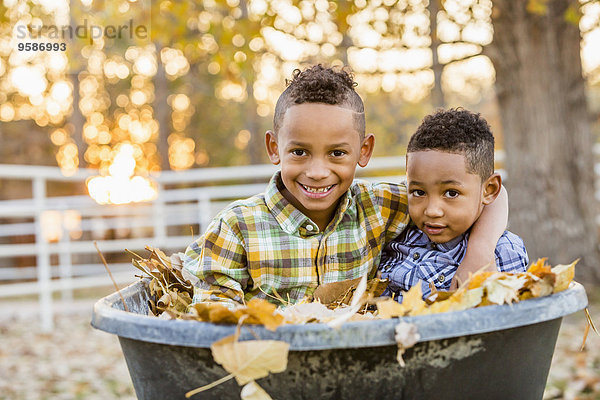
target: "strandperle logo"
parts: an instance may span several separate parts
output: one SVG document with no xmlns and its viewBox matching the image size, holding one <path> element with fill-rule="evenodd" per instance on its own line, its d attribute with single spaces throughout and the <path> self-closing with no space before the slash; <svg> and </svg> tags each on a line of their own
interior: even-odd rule
<svg viewBox="0 0 600 400">
<path fill-rule="evenodd" d="M 61 26 L 53 25 L 30 26 L 20 25 L 16 25 L 16 38 L 20 40 L 33 39 L 47 39 L 67 41 L 77 38 L 82 39 L 89 39 L 90 43 L 103 37 L 109 39 L 148 39 L 149 31 L 148 26 L 141 24 L 135 24 L 133 19 L 129 19 L 127 23 L 116 25 L 108 25 L 102 26 L 91 23 L 85 18 L 82 24 Z"/>
</svg>

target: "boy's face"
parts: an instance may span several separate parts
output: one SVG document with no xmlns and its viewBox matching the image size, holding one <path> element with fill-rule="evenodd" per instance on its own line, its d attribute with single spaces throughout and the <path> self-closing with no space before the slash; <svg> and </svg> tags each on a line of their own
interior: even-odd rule
<svg viewBox="0 0 600 400">
<path fill-rule="evenodd" d="M 412 220 L 420 230 L 426 233 L 430 240 L 437 243 L 445 243 L 467 231 L 480 215 L 484 205 L 489 204 L 497 197 L 501 186 L 501 180 L 498 174 L 494 174 L 483 183 L 479 174 L 467 172 L 466 157 L 462 154 L 450 153 L 434 150 L 412 152 L 407 155 L 407 173 L 409 213 Z"/>
<path fill-rule="evenodd" d="M 290 107 L 286 112 L 280 130 L 277 135 L 270 131 L 266 135 L 266 144 L 269 157 L 273 164 L 281 164 L 281 177 L 286 189 L 284 196 L 296 207 L 315 222 L 322 231 L 331 220 L 340 198 L 346 192 L 353 181 L 357 164 L 363 167 L 367 165 L 373 149 L 374 137 L 370 133 L 363 141 L 355 128 L 352 111 L 338 106 L 319 103 L 304 103 Z"/>
</svg>

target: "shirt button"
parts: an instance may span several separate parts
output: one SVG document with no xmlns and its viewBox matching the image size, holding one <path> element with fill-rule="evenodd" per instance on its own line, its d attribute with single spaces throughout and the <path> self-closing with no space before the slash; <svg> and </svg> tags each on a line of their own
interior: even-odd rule
<svg viewBox="0 0 600 400">
<path fill-rule="evenodd" d="M 307 225 L 306 230 L 310 232 L 311 231 L 313 230 L 313 226 L 311 225 Z"/>
<path fill-rule="evenodd" d="M 418 260 L 420 258 L 420 254 L 418 253 L 414 253 L 413 258 L 414 260 Z"/>
<path fill-rule="evenodd" d="M 438 282 L 443 283 L 445 280 L 445 276 L 442 274 L 438 276 Z"/>
</svg>

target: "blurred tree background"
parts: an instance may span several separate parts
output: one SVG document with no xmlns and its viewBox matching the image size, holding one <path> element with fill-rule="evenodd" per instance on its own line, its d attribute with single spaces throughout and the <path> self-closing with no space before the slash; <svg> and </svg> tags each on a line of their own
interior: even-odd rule
<svg viewBox="0 0 600 400">
<path fill-rule="evenodd" d="M 511 196 L 511 223 L 524 238 L 532 256 L 548 255 L 553 263 L 583 256 L 587 266 L 599 265 L 592 148 L 600 129 L 600 2 L 559 0 L 364 0 L 342 1 L 314 0 L 3 0 L 0 4 L 0 156 L 3 163 L 59 166 L 64 174 L 72 174 L 79 168 L 97 169 L 102 176 L 117 174 L 124 169 L 141 177 L 156 171 L 267 163 L 262 134 L 270 128 L 274 104 L 293 70 L 317 63 L 350 66 L 367 109 L 367 131 L 377 134 L 375 156 L 404 155 L 407 140 L 423 117 L 438 107 L 464 107 L 481 113 L 492 125 L 499 149 L 507 149 L 507 167 L 509 192 Z M 63 42 L 40 34 L 40 26 L 78 25 L 83 21 L 100 26 L 131 21 L 148 29 L 146 37 L 94 37 L 90 32 L 67 42 L 67 51 L 18 51 L 18 42 Z M 0 199 L 19 198 L 31 188 L 12 183 L 0 185 Z M 543 238 L 561 231 L 562 249 Z M 17 39 L 17 26 L 26 26 L 31 39 Z M 597 282 L 596 268 L 589 267 L 586 279 Z M 73 193 L 73 187 L 56 187 L 51 190 Z M 560 138 L 547 146 L 540 145 L 549 137 Z M 557 196 L 567 201 L 556 203 Z"/>
</svg>

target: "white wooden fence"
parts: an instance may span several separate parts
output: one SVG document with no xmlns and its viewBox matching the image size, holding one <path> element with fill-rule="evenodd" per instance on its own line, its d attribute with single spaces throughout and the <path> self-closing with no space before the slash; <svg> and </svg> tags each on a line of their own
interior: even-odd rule
<svg viewBox="0 0 600 400">
<path fill-rule="evenodd" d="M 190 227 L 195 227 L 195 236 L 204 229 L 216 213 L 231 201 L 263 192 L 266 184 L 277 167 L 270 165 L 197 169 L 180 172 L 168 171 L 153 177 L 159 188 L 158 197 L 152 202 L 118 205 L 99 205 L 88 195 L 66 196 L 47 196 L 48 186 L 58 182 L 83 182 L 98 171 L 81 170 L 71 177 L 64 176 L 57 168 L 49 167 L 14 165 L 0 165 L 0 179 L 30 181 L 32 186 L 32 198 L 0 201 L 0 298 L 32 294 L 39 295 L 41 327 L 44 332 L 53 329 L 52 293 L 60 291 L 64 300 L 72 299 L 73 289 L 110 285 L 110 281 L 94 246 L 94 241 L 105 255 L 123 255 L 126 248 L 144 255 L 144 246 L 158 247 L 168 252 L 183 251 L 193 238 Z M 358 176 L 368 179 L 399 181 L 404 171 L 404 157 L 373 158 L 367 168 L 358 170 Z M 108 263 L 118 283 L 123 284 L 133 281 L 137 270 L 128 262 Z"/>
</svg>

